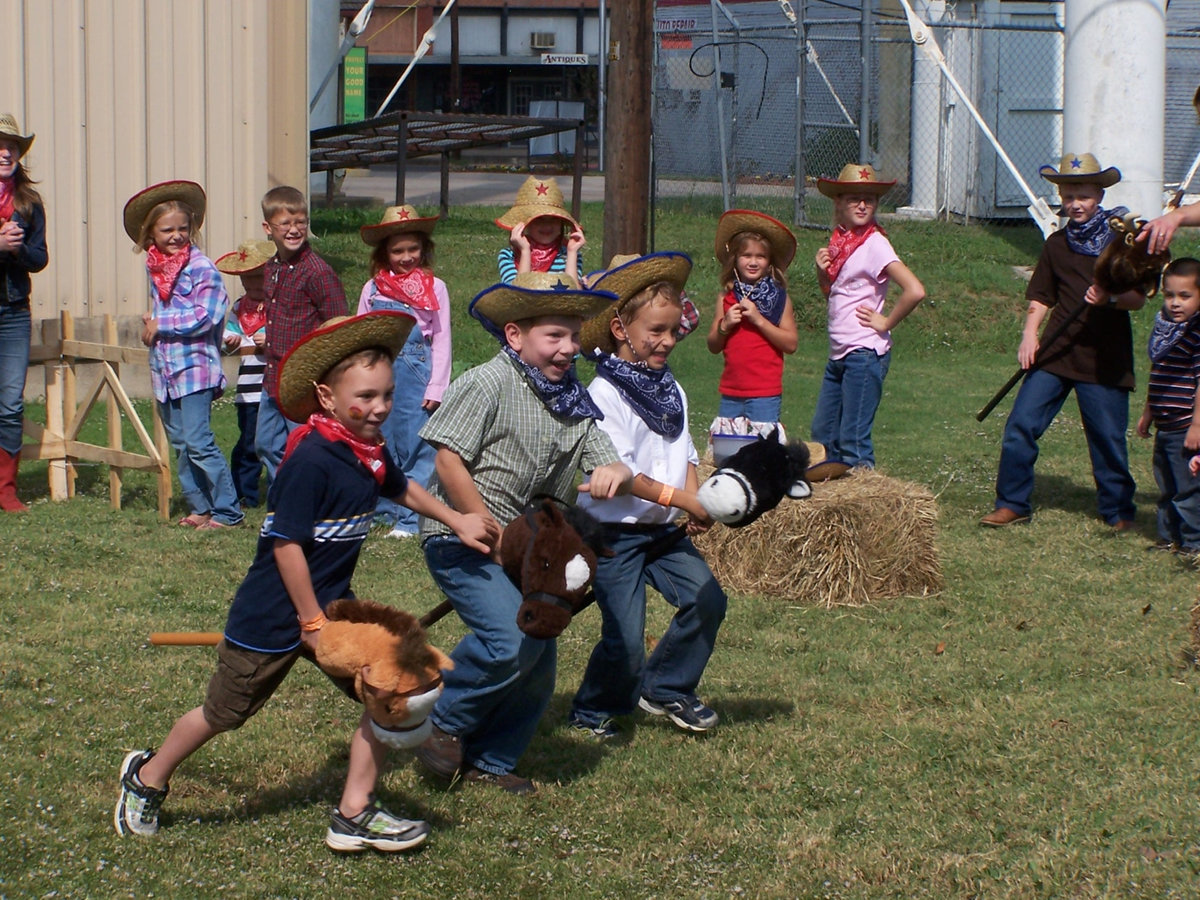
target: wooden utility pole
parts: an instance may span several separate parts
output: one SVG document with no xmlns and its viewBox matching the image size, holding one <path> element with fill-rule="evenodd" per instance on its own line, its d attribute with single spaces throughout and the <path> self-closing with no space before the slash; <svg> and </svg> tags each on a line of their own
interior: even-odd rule
<svg viewBox="0 0 1200 900">
<path fill-rule="evenodd" d="M 604 235 L 601 265 L 606 265 L 613 255 L 621 253 L 645 253 L 648 245 L 648 207 L 650 191 L 651 108 L 654 6 L 653 0 L 623 0 L 609 7 L 609 46 L 601 50 L 608 53 L 605 149 Z"/>
</svg>

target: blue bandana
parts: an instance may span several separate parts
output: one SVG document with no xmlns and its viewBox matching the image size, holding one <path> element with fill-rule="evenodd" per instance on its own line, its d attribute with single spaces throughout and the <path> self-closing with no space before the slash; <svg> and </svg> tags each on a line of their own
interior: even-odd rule
<svg viewBox="0 0 1200 900">
<path fill-rule="evenodd" d="M 668 366 L 656 370 L 644 365 L 634 364 L 608 353 L 602 353 L 593 357 L 598 376 L 613 384 L 634 411 L 652 431 L 671 440 L 677 439 L 684 429 L 685 419 L 682 394 Z"/>
<path fill-rule="evenodd" d="M 573 365 L 559 382 L 550 381 L 537 367 L 527 364 L 505 341 L 501 348 L 524 375 L 550 413 L 569 419 L 580 419 L 591 418 L 602 420 L 605 416 L 592 399 L 585 386 L 579 381 Z"/>
<path fill-rule="evenodd" d="M 1110 210 L 1099 209 L 1095 215 L 1086 222 L 1079 224 L 1069 221 L 1065 229 L 1067 244 L 1072 251 L 1084 255 L 1098 257 L 1103 250 L 1113 239 L 1114 235 L 1108 223 L 1112 216 L 1122 217 L 1129 212 L 1128 208 L 1120 206 Z"/>
<path fill-rule="evenodd" d="M 734 278 L 734 292 L 735 300 L 749 299 L 755 304 L 761 314 L 773 325 L 778 325 L 785 307 L 787 297 L 786 293 L 774 280 L 770 275 L 763 276 L 759 281 L 752 285 L 739 281 L 735 271 Z"/>
<path fill-rule="evenodd" d="M 1173 347 L 1197 321 L 1197 315 L 1193 315 L 1183 322 L 1176 323 L 1165 317 L 1161 309 L 1156 316 L 1151 334 L 1148 343 L 1148 352 L 1152 362 L 1159 362 L 1168 354 Z"/>
</svg>

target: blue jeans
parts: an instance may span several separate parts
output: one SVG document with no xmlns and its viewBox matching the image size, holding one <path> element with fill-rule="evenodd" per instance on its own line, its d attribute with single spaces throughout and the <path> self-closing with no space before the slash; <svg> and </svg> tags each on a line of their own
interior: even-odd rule
<svg viewBox="0 0 1200 900">
<path fill-rule="evenodd" d="M 727 418 L 744 417 L 753 422 L 763 422 L 772 423 L 779 422 L 781 414 L 781 395 L 749 398 L 721 395 L 719 405 L 718 416 Z"/>
<path fill-rule="evenodd" d="M 581 685 L 572 703 L 572 717 L 594 727 L 610 717 L 632 713 L 640 695 L 659 703 L 693 696 L 713 649 L 719 628 L 725 616 L 728 599 L 688 537 L 683 538 L 659 558 L 646 562 L 646 550 L 675 527 L 667 524 L 657 530 L 636 532 L 607 526 L 604 540 L 616 555 L 599 559 L 594 588 L 602 619 L 601 638 L 593 650 Z M 677 612 L 647 662 L 644 641 L 647 583 L 659 591 Z"/>
<path fill-rule="evenodd" d="M 890 365 L 890 351 L 881 356 L 870 349 L 862 348 L 852 351 L 843 358 L 828 360 L 817 400 L 811 427 L 812 440 L 823 445 L 829 458 L 854 466 L 874 467 L 875 461 L 872 437 L 873 421 L 881 399 L 883 383 Z"/>
<path fill-rule="evenodd" d="M 1173 431 L 1156 431 L 1153 453 L 1153 471 L 1160 490 L 1157 513 L 1157 529 L 1160 539 L 1174 542 L 1187 551 L 1200 549 L 1200 477 L 1191 476 L 1188 464 L 1194 453 L 1184 447 L 1187 428 Z"/>
<path fill-rule="evenodd" d="M 276 402 L 272 400 L 264 386 L 259 405 L 254 449 L 258 458 L 266 467 L 269 487 L 282 460 L 288 435 L 300 425 L 285 417 Z"/>
<path fill-rule="evenodd" d="M 556 642 L 533 639 L 520 631 L 515 620 L 522 598 L 499 564 L 448 536 L 434 536 L 424 541 L 424 552 L 430 573 L 469 630 L 450 655 L 455 667 L 444 673 L 444 688 L 430 719 L 445 732 L 462 738 L 465 762 L 500 776 L 512 771 L 531 740 L 553 692 L 556 672 Z"/>
<path fill-rule="evenodd" d="M 214 520 L 226 526 L 241 523 L 244 515 L 237 502 L 237 498 L 229 468 L 212 432 L 210 414 L 215 390 L 207 389 L 156 404 L 168 439 L 177 454 L 178 476 L 183 496 L 193 514 L 212 514 Z"/>
<path fill-rule="evenodd" d="M 434 471 L 435 449 L 419 437 L 418 432 L 431 415 L 421 407 L 432 372 L 432 362 L 429 344 L 423 336 L 419 327 L 414 325 L 393 366 L 395 389 L 392 409 L 381 430 L 393 459 L 409 479 L 426 488 Z M 419 516 L 406 506 L 381 497 L 377 505 L 376 520 L 408 532 L 417 533 Z M 407 309 L 406 305 L 377 298 L 373 309 Z"/>
<path fill-rule="evenodd" d="M 256 440 L 259 403 L 235 403 L 240 437 L 231 452 L 230 461 L 231 472 L 239 500 L 250 506 L 257 506 L 260 500 L 259 483 L 263 465 L 253 448 Z"/>
<path fill-rule="evenodd" d="M 1006 424 L 996 484 L 996 508 L 1007 508 L 1025 517 L 1032 513 L 1031 498 L 1034 485 L 1034 467 L 1039 451 L 1037 442 L 1056 416 L 1071 391 L 1075 392 L 1082 420 L 1096 486 L 1098 512 L 1107 524 L 1133 520 L 1135 483 L 1129 472 L 1126 439 L 1129 392 L 1118 388 L 1074 381 L 1035 368 L 1024 380 Z"/>
<path fill-rule="evenodd" d="M 22 442 L 23 398 L 31 344 L 31 318 L 29 306 L 0 305 L 0 449 L 14 456 L 19 453 Z"/>
</svg>

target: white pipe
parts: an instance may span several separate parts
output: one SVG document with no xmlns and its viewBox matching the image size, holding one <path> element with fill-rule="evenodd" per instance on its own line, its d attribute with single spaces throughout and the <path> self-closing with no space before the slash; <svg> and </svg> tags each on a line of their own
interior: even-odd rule
<svg viewBox="0 0 1200 900">
<path fill-rule="evenodd" d="M 351 22 L 346 34 L 342 41 L 336 56 L 310 101 L 310 113 L 314 110 L 321 96 L 347 54 L 354 45 L 358 36 L 364 31 L 373 11 L 375 0 L 368 0 Z"/>
<path fill-rule="evenodd" d="M 900 0 L 905 12 L 913 42 L 922 48 L 924 52 L 936 61 L 946 80 L 951 85 L 999 156 L 1031 202 L 1027 210 L 1042 231 L 1044 239 L 1058 229 L 1058 218 L 1049 208 L 1044 199 L 1034 193 L 993 133 L 951 71 L 941 50 L 931 32 L 915 13 L 907 0 Z"/>
<path fill-rule="evenodd" d="M 1166 37 L 1164 0 L 1065 0 L 1063 152 L 1092 152 L 1103 166 L 1115 165 L 1122 171 L 1122 181 L 1106 191 L 1105 206 L 1124 205 L 1142 215 L 1159 211 L 1163 203 L 1163 168 L 1165 105 L 1165 47 Z"/>
<path fill-rule="evenodd" d="M 454 4 L 456 0 L 449 0 L 441 13 L 428 30 L 424 33 L 413 57 L 385 99 L 375 113 L 374 117 L 380 117 L 386 108 L 405 81 L 419 60 L 430 51 L 435 39 L 437 27 L 446 16 Z"/>
</svg>

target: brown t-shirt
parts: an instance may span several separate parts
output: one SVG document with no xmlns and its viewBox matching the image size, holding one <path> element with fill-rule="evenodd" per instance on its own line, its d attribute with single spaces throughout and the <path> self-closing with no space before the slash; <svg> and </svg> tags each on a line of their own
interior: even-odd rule
<svg viewBox="0 0 1200 900">
<path fill-rule="evenodd" d="M 1039 368 L 1067 379 L 1119 388 L 1130 391 L 1134 388 L 1132 337 L 1130 318 L 1127 311 L 1109 307 L 1089 306 L 1053 344 L 1039 348 Z M 1096 258 L 1072 251 L 1066 242 L 1065 231 L 1060 230 L 1047 238 L 1026 292 L 1026 299 L 1051 307 L 1042 334 L 1053 331 L 1062 319 L 1086 303 L 1084 296 L 1092 282 Z"/>
</svg>

